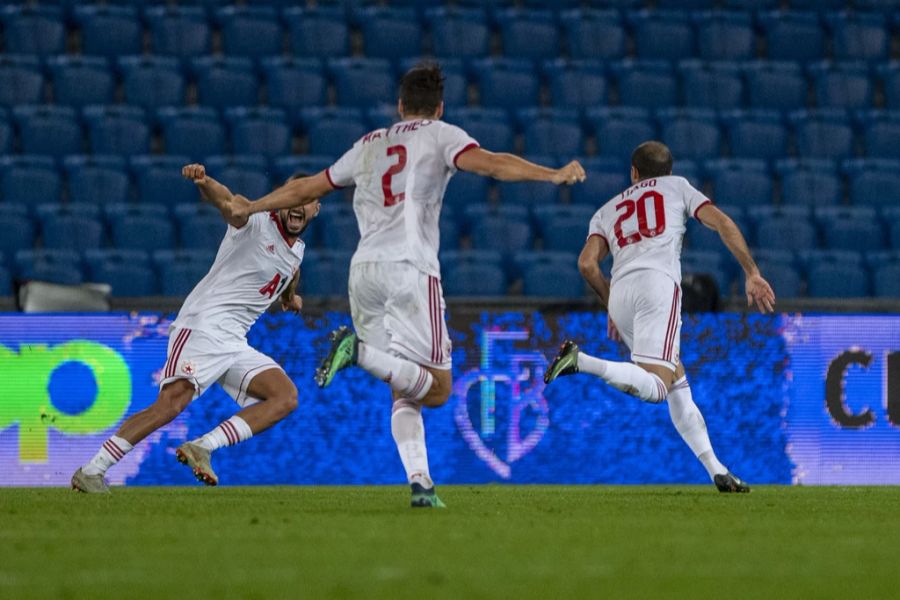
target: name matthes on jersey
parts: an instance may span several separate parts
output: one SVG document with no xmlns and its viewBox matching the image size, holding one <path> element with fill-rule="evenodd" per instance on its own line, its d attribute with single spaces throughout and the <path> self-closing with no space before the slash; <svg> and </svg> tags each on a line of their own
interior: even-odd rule
<svg viewBox="0 0 900 600">
<path fill-rule="evenodd" d="M 439 219 L 444 194 L 450 178 L 457 170 L 456 161 L 461 154 L 470 149 L 478 147 L 478 143 L 460 128 L 437 120 L 411 120 L 398 123 L 388 128 L 372 131 L 355 143 L 326 173 L 332 185 L 337 188 L 356 184 L 353 203 L 360 230 L 361 238 L 351 263 L 408 261 L 427 274 L 440 277 L 438 254 L 440 242 Z"/>
<path fill-rule="evenodd" d="M 239 229 L 229 225 L 210 271 L 194 288 L 186 299 L 170 329 L 187 328 L 202 331 L 224 342 L 244 342 L 247 332 L 259 317 L 276 300 L 298 270 L 303 258 L 305 245 L 299 238 L 291 245 L 277 212 L 253 214 L 245 225 Z"/>
<path fill-rule="evenodd" d="M 666 273 L 678 284 L 681 280 L 681 270 L 680 257 L 687 220 L 691 215 L 695 218 L 699 209 L 711 201 L 681 176 L 664 176 L 640 181 L 609 201 L 595 213 L 590 223 L 589 236 L 598 235 L 606 240 L 613 258 L 612 278 L 613 282 L 629 273 L 639 270 L 648 269 Z"/>
</svg>

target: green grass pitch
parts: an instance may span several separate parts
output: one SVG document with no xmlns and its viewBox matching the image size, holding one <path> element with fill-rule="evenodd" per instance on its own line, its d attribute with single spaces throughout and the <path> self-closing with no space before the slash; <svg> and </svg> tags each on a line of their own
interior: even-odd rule
<svg viewBox="0 0 900 600">
<path fill-rule="evenodd" d="M 756 487 L 750 495 L 721 495 L 711 486 L 443 486 L 440 491 L 448 510 L 409 510 L 406 487 L 350 487 L 127 488 L 105 496 L 87 496 L 61 489 L 0 489 L 0 598 L 406 598 L 776 598 L 898 598 L 898 559 L 900 555 L 900 488 L 845 487 L 839 488 Z"/>
</svg>

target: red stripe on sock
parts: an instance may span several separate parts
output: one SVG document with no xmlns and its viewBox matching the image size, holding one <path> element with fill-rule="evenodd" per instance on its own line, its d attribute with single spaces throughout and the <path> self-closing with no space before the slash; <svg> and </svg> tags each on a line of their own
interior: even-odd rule
<svg viewBox="0 0 900 600">
<path fill-rule="evenodd" d="M 419 374 L 416 382 L 410 394 L 413 398 L 417 397 L 421 392 L 426 380 L 425 370 L 420 367 L 419 370 Z"/>
<path fill-rule="evenodd" d="M 124 457 L 124 453 L 113 443 L 109 440 L 108 440 L 102 445 L 112 457 L 118 461 Z"/>
<path fill-rule="evenodd" d="M 227 440 L 227 445 L 232 445 L 236 442 L 233 441 L 232 434 L 228 428 L 226 427 L 224 423 L 220 423 L 219 427 L 224 434 Z"/>
<path fill-rule="evenodd" d="M 232 445 L 238 443 L 240 440 L 240 436 L 235 426 L 229 421 L 226 421 L 221 424 L 225 426 L 229 429 L 233 438 Z"/>
</svg>

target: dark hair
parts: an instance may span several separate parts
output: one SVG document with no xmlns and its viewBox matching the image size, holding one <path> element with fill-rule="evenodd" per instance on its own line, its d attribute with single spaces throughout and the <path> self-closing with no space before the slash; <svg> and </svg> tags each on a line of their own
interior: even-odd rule
<svg viewBox="0 0 900 600">
<path fill-rule="evenodd" d="M 436 112 L 443 98 L 443 86 L 444 78 L 440 66 L 433 62 L 425 62 L 417 65 L 408 71 L 401 80 L 399 96 L 405 113 L 411 115 L 431 115 Z"/>
<path fill-rule="evenodd" d="M 648 141 L 641 144 L 633 151 L 631 159 L 631 164 L 637 171 L 640 178 L 641 179 L 671 175 L 673 162 L 672 154 L 666 145 L 657 141 Z"/>
</svg>

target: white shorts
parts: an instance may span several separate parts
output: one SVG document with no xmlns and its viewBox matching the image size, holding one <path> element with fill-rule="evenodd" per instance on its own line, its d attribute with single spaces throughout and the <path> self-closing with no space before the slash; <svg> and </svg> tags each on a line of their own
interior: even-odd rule
<svg viewBox="0 0 900 600">
<path fill-rule="evenodd" d="M 226 344 L 200 331 L 186 328 L 180 328 L 170 331 L 168 347 L 168 356 L 160 382 L 160 387 L 178 379 L 188 379 L 195 385 L 195 399 L 203 394 L 213 383 L 218 383 L 242 408 L 256 403 L 261 400 L 248 395 L 247 390 L 252 380 L 257 374 L 270 369 L 282 369 L 273 359 L 245 344 Z"/>
<path fill-rule="evenodd" d="M 405 358 L 423 366 L 446 370 L 451 368 L 451 344 L 445 320 L 445 307 L 440 280 L 423 272 L 408 262 L 368 262 L 351 266 L 348 285 L 351 311 L 355 331 L 361 340 L 377 348 Z"/>
<path fill-rule="evenodd" d="M 649 270 L 642 270 L 628 274 L 613 284 L 611 288 L 608 311 L 623 340 L 632 352 L 631 356 L 632 362 L 665 366 L 675 371 L 680 359 L 681 302 L 681 288 L 670 276 Z"/>
</svg>

